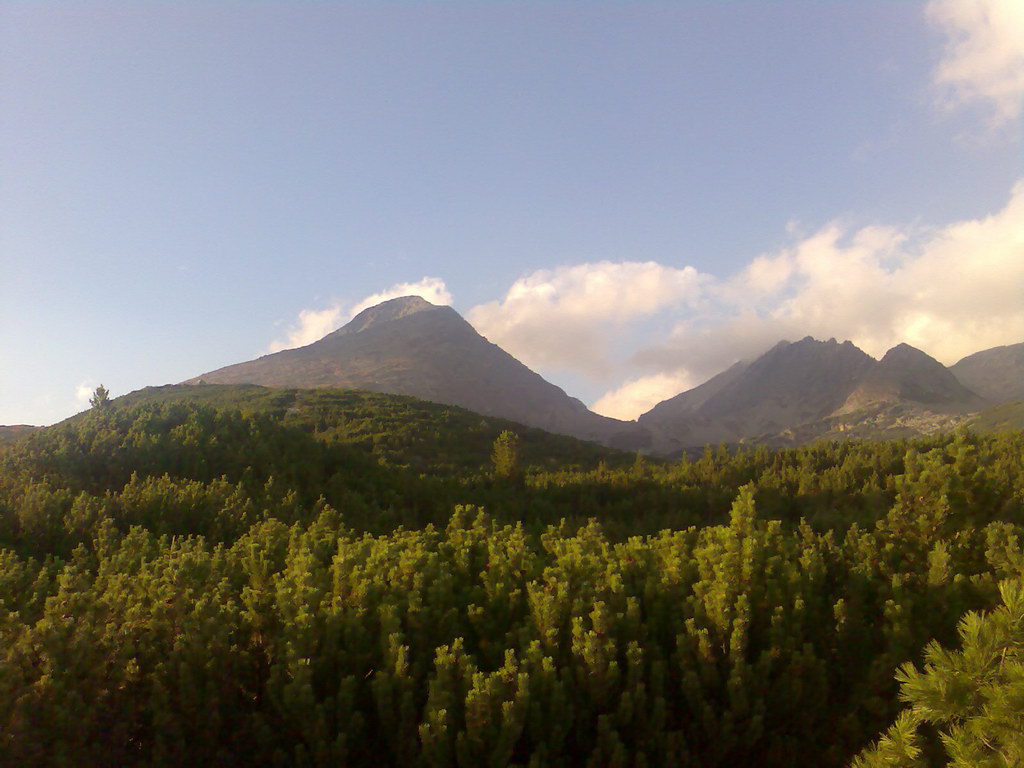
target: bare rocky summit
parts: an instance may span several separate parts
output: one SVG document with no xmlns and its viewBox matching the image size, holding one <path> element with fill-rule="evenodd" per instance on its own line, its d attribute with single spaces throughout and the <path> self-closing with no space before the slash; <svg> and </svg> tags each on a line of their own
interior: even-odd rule
<svg viewBox="0 0 1024 768">
<path fill-rule="evenodd" d="M 360 312 L 348 324 L 310 345 L 269 355 L 207 373 L 183 383 L 237 384 L 246 383 L 274 387 L 301 388 L 339 387 L 413 396 L 421 399 L 464 407 L 482 414 L 514 420 L 519 423 L 631 450 L 646 447 L 650 441 L 646 431 L 636 424 L 599 416 L 483 337 L 451 307 L 433 305 L 418 296 L 396 298 Z"/>
</svg>

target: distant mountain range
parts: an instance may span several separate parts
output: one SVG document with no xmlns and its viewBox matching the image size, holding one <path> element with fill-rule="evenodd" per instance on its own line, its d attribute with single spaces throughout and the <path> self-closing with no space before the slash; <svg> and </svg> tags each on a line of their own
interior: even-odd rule
<svg viewBox="0 0 1024 768">
<path fill-rule="evenodd" d="M 993 403 L 965 386 L 952 371 L 923 352 L 906 344 L 897 345 L 877 361 L 849 342 L 818 341 L 808 337 L 796 343 L 782 342 L 751 363 L 739 363 L 698 387 L 663 402 L 638 418 L 641 424 L 660 429 L 663 440 L 656 448 L 665 451 L 715 443 L 759 442 L 778 445 L 802 443 L 825 438 L 889 438 L 908 437 L 948 429 Z"/>
<path fill-rule="evenodd" d="M 1024 343 L 978 352 L 947 368 L 917 348 L 901 343 L 877 361 L 848 341 L 804 339 L 794 343 L 783 341 L 753 361 L 741 362 L 699 386 L 656 405 L 632 423 L 597 415 L 482 336 L 453 309 L 410 296 L 391 300 L 362 311 L 346 325 L 312 344 L 222 368 L 188 380 L 185 384 L 256 384 L 271 387 L 305 388 L 338 387 L 410 395 L 621 448 L 667 453 L 709 444 L 750 442 L 783 445 L 828 438 L 873 438 L 906 437 L 948 429 L 989 406 L 1024 398 Z"/>
</svg>

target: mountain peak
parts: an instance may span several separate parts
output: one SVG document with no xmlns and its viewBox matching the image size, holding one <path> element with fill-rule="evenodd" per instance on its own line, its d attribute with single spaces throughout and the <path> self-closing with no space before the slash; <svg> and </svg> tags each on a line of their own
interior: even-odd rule
<svg viewBox="0 0 1024 768">
<path fill-rule="evenodd" d="M 781 341 L 752 363 L 763 366 L 777 364 L 792 365 L 795 360 L 808 364 L 815 364 L 821 360 L 856 360 L 858 364 L 872 359 L 849 341 L 839 342 L 834 338 L 822 342 L 811 336 L 807 336 L 796 342 Z"/>
<path fill-rule="evenodd" d="M 363 310 L 354 317 L 344 326 L 330 335 L 357 333 L 377 324 L 400 319 L 419 312 L 441 308 L 418 296 L 410 295 L 388 300 Z"/>
<path fill-rule="evenodd" d="M 768 354 L 788 349 L 792 352 L 799 350 L 814 350 L 831 351 L 841 348 L 848 350 L 853 349 L 861 352 L 851 341 L 847 340 L 840 343 L 834 336 L 825 341 L 821 341 L 810 335 L 808 335 L 795 342 L 792 342 L 784 340 L 777 343 L 764 354 Z"/>
<path fill-rule="evenodd" d="M 913 401 L 933 409 L 950 410 L 961 410 L 977 405 L 977 396 L 959 383 L 953 373 L 925 352 L 905 343 L 900 343 L 890 349 L 868 374 L 844 406 L 844 411 L 851 411 L 876 403 Z"/>
<path fill-rule="evenodd" d="M 600 416 L 484 338 L 451 307 L 435 305 L 416 295 L 389 300 L 359 312 L 349 323 L 313 344 L 283 351 L 209 372 L 186 383 L 232 384 L 247 383 L 264 386 L 295 388 L 339 387 L 414 396 L 421 399 L 465 407 L 486 416 L 497 416 L 551 431 L 617 444 L 634 450 L 650 442 L 648 431 L 635 425 Z"/>
<path fill-rule="evenodd" d="M 659 404 L 638 419 L 642 424 L 657 425 L 685 445 L 738 441 L 746 437 L 778 432 L 789 426 L 823 418 L 840 407 L 868 369 L 877 362 L 852 344 L 818 340 L 808 336 L 796 342 L 781 341 L 749 364 L 735 366 L 695 389 Z"/>
<path fill-rule="evenodd" d="M 660 429 L 667 439 L 683 446 L 758 439 L 773 435 L 781 439 L 806 440 L 818 435 L 843 433 L 852 424 L 861 426 L 871 434 L 886 430 L 930 430 L 941 424 L 955 423 L 963 414 L 981 408 L 983 401 L 934 358 L 907 343 L 897 344 L 878 361 L 848 341 L 819 341 L 808 335 L 796 342 L 782 341 L 750 363 L 734 367 L 694 389 L 660 403 L 638 419 L 641 424 Z M 985 366 L 992 365 L 992 379 L 1007 380 L 1017 370 L 1016 353 L 1024 365 L 1024 344 L 1018 349 L 993 351 L 975 358 Z"/>
<path fill-rule="evenodd" d="M 888 361 L 890 364 L 895 362 L 928 361 L 934 362 L 938 365 L 941 365 L 930 356 L 921 350 L 906 343 L 899 343 L 888 350 L 882 358 L 882 362 Z"/>
</svg>

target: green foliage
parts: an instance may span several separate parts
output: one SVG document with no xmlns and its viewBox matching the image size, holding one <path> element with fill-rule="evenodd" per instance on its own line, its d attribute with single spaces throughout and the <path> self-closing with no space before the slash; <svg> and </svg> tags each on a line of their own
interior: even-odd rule
<svg viewBox="0 0 1024 768">
<path fill-rule="evenodd" d="M 853 762 L 854 768 L 874 768 L 878 766 L 914 766 L 937 763 L 924 761 L 924 756 L 941 744 L 945 755 L 942 764 L 964 768 L 1004 768 L 1024 764 L 1024 582 L 1017 580 L 1000 583 L 1002 605 L 987 614 L 969 612 L 959 623 L 960 651 L 949 651 L 933 641 L 926 649 L 923 672 L 908 662 L 899 669 L 900 697 L 909 707 L 876 745 Z M 938 739 L 926 740 L 937 732 Z"/>
<path fill-rule="evenodd" d="M 559 469 L 570 466 L 595 467 L 601 460 L 614 467 L 624 466 L 631 458 L 630 454 L 527 427 L 503 419 L 487 417 L 453 406 L 431 403 L 404 396 L 349 390 L 327 389 L 310 390 L 270 389 L 253 385 L 178 385 L 146 388 L 116 400 L 123 407 L 142 405 L 187 405 L 262 414 L 286 426 L 309 433 L 321 442 L 349 444 L 370 452 L 382 463 L 423 473 L 440 475 L 487 471 L 493 441 L 505 430 L 519 434 L 523 462 L 544 469 Z"/>
<path fill-rule="evenodd" d="M 0 447 L 7 443 L 11 443 L 24 438 L 39 428 L 31 426 L 25 425 L 5 426 L 0 424 Z"/>
<path fill-rule="evenodd" d="M 931 764 L 947 756 L 975 766 L 1019 748 L 1021 590 L 1000 584 L 1024 575 L 1024 434 L 976 437 L 967 432 L 908 443 L 827 444 L 790 451 L 710 449 L 692 461 L 670 463 L 618 453 L 436 405 L 366 393 L 196 386 L 136 393 L 0 449 L 0 765 L 37 766 L 596 766 L 844 766 L 888 725 L 897 723 L 862 765 Z M 909 665 L 927 648 L 923 673 Z M 900 684 L 909 709 L 900 716 Z M 945 652 L 959 635 L 962 651 Z"/>
</svg>

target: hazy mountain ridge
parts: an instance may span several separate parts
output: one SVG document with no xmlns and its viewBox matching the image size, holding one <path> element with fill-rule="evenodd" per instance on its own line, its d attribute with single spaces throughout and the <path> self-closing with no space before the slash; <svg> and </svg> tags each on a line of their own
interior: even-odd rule
<svg viewBox="0 0 1024 768">
<path fill-rule="evenodd" d="M 960 382 L 980 395 L 994 402 L 1007 402 L 1024 399 L 1024 342 L 1016 344 L 997 347 L 977 352 L 962 359 L 950 367 L 950 371 L 955 375 Z"/>
</svg>

